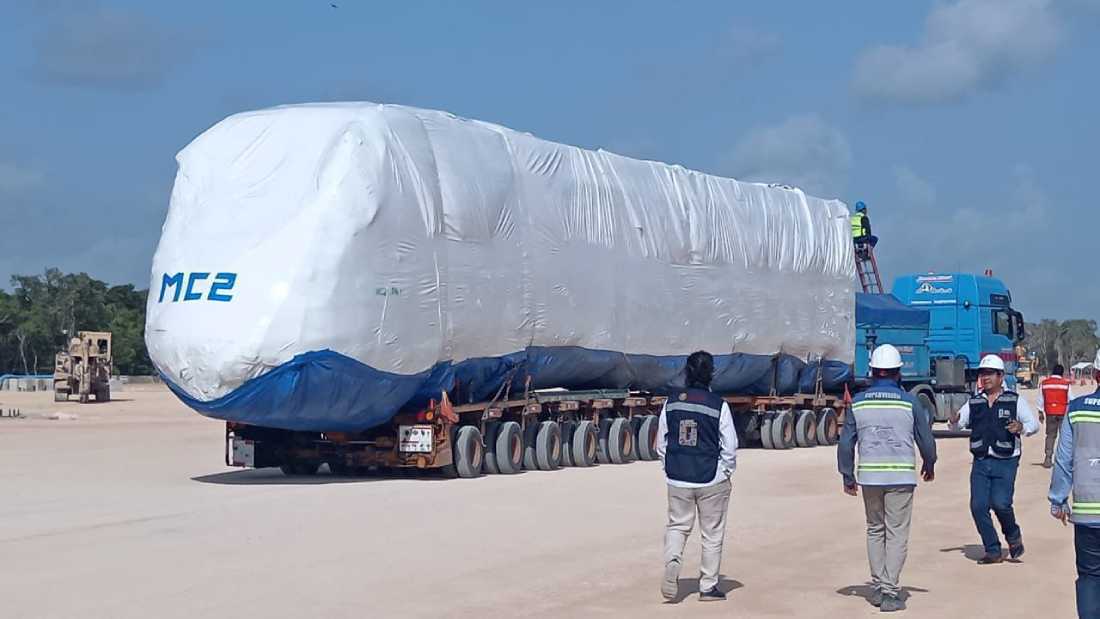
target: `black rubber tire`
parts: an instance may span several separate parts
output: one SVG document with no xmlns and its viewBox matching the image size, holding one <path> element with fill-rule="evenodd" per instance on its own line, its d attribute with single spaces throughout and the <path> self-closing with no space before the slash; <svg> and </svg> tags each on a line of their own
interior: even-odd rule
<svg viewBox="0 0 1100 619">
<path fill-rule="evenodd" d="M 598 459 L 598 431 L 595 424 L 589 420 L 583 420 L 578 423 L 573 435 L 572 456 L 574 466 L 581 467 L 592 467 Z"/>
<path fill-rule="evenodd" d="M 552 471 L 561 467 L 561 432 L 558 423 L 554 421 L 543 421 L 539 425 L 536 441 L 536 457 L 539 470 Z"/>
<path fill-rule="evenodd" d="M 460 478 L 474 478 L 480 476 L 482 469 L 484 452 L 481 432 L 477 427 L 470 425 L 459 427 L 456 434 L 452 452 L 455 470 Z"/>
<path fill-rule="evenodd" d="M 523 432 L 523 443 L 524 447 L 523 456 L 523 465 L 525 470 L 538 470 L 538 465 L 536 449 L 537 436 L 540 423 L 533 417 L 527 419 Z"/>
<path fill-rule="evenodd" d="M 816 446 L 817 442 L 816 432 L 817 420 L 816 414 L 810 410 L 800 410 L 795 423 L 795 437 L 796 445 L 803 448 Z"/>
<path fill-rule="evenodd" d="M 496 442 L 501 423 L 497 421 L 486 422 L 484 435 L 483 468 L 484 473 L 489 474 L 499 474 L 496 452 L 497 447 Z"/>
<path fill-rule="evenodd" d="M 776 413 L 771 425 L 771 440 L 773 449 L 789 449 L 793 448 L 795 444 L 794 417 L 790 410 L 784 410 Z"/>
<path fill-rule="evenodd" d="M 562 467 L 570 467 L 574 465 L 572 455 L 574 431 L 576 427 L 576 422 L 567 420 L 559 423 L 561 434 L 561 461 L 560 463 Z"/>
<path fill-rule="evenodd" d="M 639 459 L 645 461 L 653 461 L 659 458 L 656 448 L 657 435 L 659 424 L 659 418 L 655 415 L 645 415 L 642 420 L 637 433 L 637 451 Z"/>
<path fill-rule="evenodd" d="M 634 450 L 634 437 L 629 420 L 625 418 L 620 417 L 613 420 L 608 433 L 607 446 L 608 454 L 612 464 L 624 464 L 631 461 Z"/>
<path fill-rule="evenodd" d="M 836 411 L 832 409 L 826 408 L 819 412 L 818 416 L 817 441 L 819 445 L 835 445 L 839 439 L 839 430 L 838 417 Z"/>
<path fill-rule="evenodd" d="M 523 448 L 520 424 L 514 421 L 506 421 L 501 424 L 497 431 L 495 451 L 497 463 L 497 469 L 500 474 L 512 474 L 519 473 L 523 468 Z"/>
<path fill-rule="evenodd" d="M 316 475 L 320 465 L 316 462 L 302 461 L 291 461 L 280 466 L 281 471 L 288 476 L 311 476 Z"/>
<path fill-rule="evenodd" d="M 608 438 L 611 426 L 613 422 L 613 418 L 600 418 L 598 428 L 598 438 L 597 461 L 601 464 L 611 464 L 611 459 L 608 447 Z"/>
<path fill-rule="evenodd" d="M 344 462 L 332 461 L 327 462 L 330 474 L 334 476 L 347 476 L 349 473 L 349 468 Z"/>
<path fill-rule="evenodd" d="M 774 448 L 772 442 L 772 413 L 765 413 L 761 422 L 760 431 L 762 448 L 770 450 Z"/>
</svg>

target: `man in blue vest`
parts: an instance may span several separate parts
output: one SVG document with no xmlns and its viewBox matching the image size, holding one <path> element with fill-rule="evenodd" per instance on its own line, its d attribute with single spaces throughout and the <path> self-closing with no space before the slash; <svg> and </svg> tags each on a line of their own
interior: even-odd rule
<svg viewBox="0 0 1100 619">
<path fill-rule="evenodd" d="M 906 606 L 900 595 L 899 578 L 906 559 L 917 471 L 914 445 L 920 451 L 922 460 L 921 475 L 926 482 L 934 481 L 934 467 L 937 457 L 928 411 L 900 386 L 902 360 L 899 352 L 893 345 L 885 344 L 874 349 L 870 361 L 873 381 L 870 387 L 853 398 L 850 414 L 845 415 L 838 448 L 838 467 L 847 495 L 858 496 L 858 488 L 862 486 L 867 526 L 867 549 L 873 587 L 870 602 L 884 612 L 904 610 Z M 857 447 L 859 458 L 856 465 Z"/>
<path fill-rule="evenodd" d="M 661 591 L 666 600 L 677 597 L 681 562 L 687 539 L 698 515 L 702 541 L 701 577 L 699 583 L 700 601 L 724 600 L 726 595 L 717 587 L 731 485 L 729 479 L 736 466 L 737 438 L 731 413 L 727 403 L 709 390 L 714 370 L 713 356 L 701 350 L 688 357 L 685 370 L 687 388 L 669 397 L 659 417 L 657 451 L 662 461 L 668 488 L 668 515 L 664 552 L 665 568 Z"/>
<path fill-rule="evenodd" d="M 1100 617 L 1100 388 L 1094 393 L 1074 399 L 1070 404 L 1059 434 L 1049 495 L 1052 516 L 1065 524 L 1068 518 L 1074 523 L 1076 565 L 1078 576 L 1076 583 L 1076 600 L 1079 619 L 1092 619 Z M 1093 367 L 1100 368 L 1100 350 Z M 1094 370 L 1096 379 L 1100 384 L 1100 369 Z M 1072 502 L 1067 501 L 1072 493 Z"/>
<path fill-rule="evenodd" d="M 973 458 L 970 480 L 970 509 L 984 547 L 984 556 L 977 561 L 983 565 L 1003 563 L 1001 542 L 990 516 L 990 508 L 996 516 L 1009 546 L 1010 558 L 1017 559 L 1025 553 L 1021 530 L 1016 520 L 1013 507 L 1015 481 L 1021 453 L 1021 432 L 1030 437 L 1040 429 L 1038 417 L 1025 398 L 1003 388 L 1005 368 L 1003 360 L 999 356 L 991 354 L 981 358 L 978 375 L 981 391 L 950 418 L 954 428 L 971 428 L 970 447 Z"/>
</svg>

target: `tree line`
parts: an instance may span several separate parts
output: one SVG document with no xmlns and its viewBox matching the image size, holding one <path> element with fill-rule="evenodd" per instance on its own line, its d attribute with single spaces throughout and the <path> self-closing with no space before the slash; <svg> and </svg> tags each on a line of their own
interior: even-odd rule
<svg viewBox="0 0 1100 619">
<path fill-rule="evenodd" d="M 65 348 L 67 342 L 78 331 L 110 331 L 112 335 L 112 351 L 115 373 L 127 375 L 149 375 L 155 372 L 144 343 L 145 307 L 148 291 L 137 289 L 132 285 L 111 286 L 84 273 L 67 274 L 52 268 L 41 275 L 16 275 L 11 278 L 11 293 L 0 290 L 0 373 L 49 374 L 53 372 L 55 354 Z"/>
<path fill-rule="evenodd" d="M 1096 334 L 1097 322 L 1093 320 L 1078 319 L 1061 321 L 1045 319 L 1037 324 L 1027 324 L 1026 336 L 1024 344 L 1028 351 L 1037 354 L 1040 371 L 1048 372 L 1056 364 L 1062 364 L 1067 371 L 1073 364 L 1083 361 L 1092 362 L 1095 354 L 1100 345 L 1100 339 Z"/>
</svg>

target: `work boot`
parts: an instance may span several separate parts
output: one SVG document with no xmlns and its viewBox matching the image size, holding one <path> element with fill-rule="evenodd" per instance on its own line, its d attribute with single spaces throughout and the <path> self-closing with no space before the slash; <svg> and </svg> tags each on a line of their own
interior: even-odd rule
<svg viewBox="0 0 1100 619">
<path fill-rule="evenodd" d="M 1025 549 L 1021 538 L 1014 542 L 1009 542 L 1009 551 L 1011 559 L 1016 560 L 1024 554 Z"/>
<path fill-rule="evenodd" d="M 893 612 L 907 609 L 906 608 L 905 602 L 895 595 L 885 595 L 880 606 L 880 612 Z"/>
<path fill-rule="evenodd" d="M 980 565 L 1000 564 L 1005 560 L 1001 554 L 986 554 L 976 562 Z"/>
<path fill-rule="evenodd" d="M 870 597 L 868 601 L 872 606 L 879 607 L 882 605 L 884 597 L 882 590 L 875 588 L 872 592 Z"/>
<path fill-rule="evenodd" d="M 726 599 L 726 594 L 719 589 L 717 585 L 716 585 L 709 590 L 700 592 L 699 597 L 700 601 L 722 601 Z"/>
<path fill-rule="evenodd" d="M 1044 468 L 1049 469 L 1053 467 L 1052 459 L 1051 455 L 1047 454 L 1042 465 Z"/>
<path fill-rule="evenodd" d="M 679 591 L 679 577 L 681 565 L 680 561 L 673 560 L 666 563 L 661 589 L 661 593 L 666 600 L 671 600 L 675 599 Z"/>
</svg>

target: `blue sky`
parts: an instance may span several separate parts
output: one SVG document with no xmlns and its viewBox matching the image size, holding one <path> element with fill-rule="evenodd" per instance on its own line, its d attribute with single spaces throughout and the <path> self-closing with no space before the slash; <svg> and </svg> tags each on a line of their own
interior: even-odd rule
<svg viewBox="0 0 1100 619">
<path fill-rule="evenodd" d="M 715 174 L 800 185 L 815 194 L 869 203 L 885 275 L 939 269 L 994 272 L 1005 279 L 1028 318 L 1100 317 L 1100 286 L 1092 286 L 1089 259 L 1100 216 L 1095 200 L 1100 82 L 1100 0 L 997 0 L 786 2 L 386 2 L 288 0 L 283 2 L 10 2 L 0 7 L 0 251 L 0 285 L 14 273 L 36 273 L 50 265 L 116 282 L 147 285 L 150 261 L 166 210 L 178 150 L 218 120 L 240 111 L 284 103 L 326 100 L 372 100 L 437 108 L 514 127 L 548 139 L 676 163 Z"/>
</svg>

